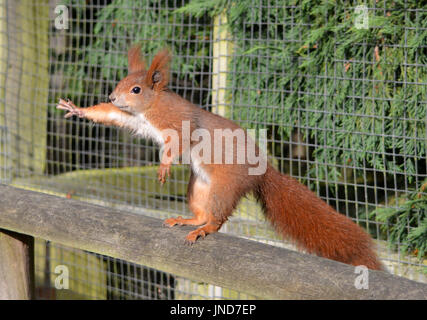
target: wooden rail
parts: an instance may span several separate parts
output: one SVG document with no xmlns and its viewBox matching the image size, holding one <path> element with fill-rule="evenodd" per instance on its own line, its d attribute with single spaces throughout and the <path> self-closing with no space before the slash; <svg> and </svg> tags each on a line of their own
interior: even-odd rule
<svg viewBox="0 0 427 320">
<path fill-rule="evenodd" d="M 360 275 L 356 273 L 354 267 L 314 256 L 300 253 L 220 233 L 211 235 L 192 246 L 184 245 L 184 238 L 190 227 L 163 228 L 161 220 L 73 200 L 20 189 L 0 184 L 0 228 L 56 242 L 64 245 L 130 261 L 197 281 L 201 281 L 251 294 L 265 299 L 427 299 L 427 285 L 379 271 L 368 271 L 368 289 L 356 289 L 355 282 Z"/>
</svg>

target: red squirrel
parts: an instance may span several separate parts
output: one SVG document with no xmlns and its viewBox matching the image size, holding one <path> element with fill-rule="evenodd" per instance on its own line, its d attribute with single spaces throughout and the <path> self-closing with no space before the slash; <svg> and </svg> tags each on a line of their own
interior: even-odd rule
<svg viewBox="0 0 427 320">
<path fill-rule="evenodd" d="M 254 166 L 247 161 L 227 163 L 195 160 L 190 156 L 191 173 L 188 188 L 187 201 L 193 217 L 186 219 L 181 217 L 165 219 L 164 224 L 171 227 L 177 225 L 190 225 L 199 227 L 187 235 L 186 242 L 192 244 L 196 239 L 218 231 L 232 213 L 243 196 L 251 192 L 262 206 L 266 216 L 278 233 L 293 240 L 299 248 L 309 253 L 353 265 L 364 265 L 371 269 L 384 269 L 374 251 L 372 239 L 365 231 L 350 219 L 336 211 L 297 180 L 276 170 L 269 163 L 262 174 L 249 174 L 248 169 Z M 244 130 L 232 121 L 198 107 L 168 89 L 169 65 L 171 57 L 168 49 L 158 52 L 147 71 L 141 55 L 140 47 L 134 46 L 128 51 L 128 76 L 121 80 L 109 97 L 111 103 L 103 103 L 85 108 L 76 107 L 71 101 L 60 99 L 57 108 L 68 111 L 65 118 L 75 115 L 99 123 L 126 128 L 145 138 L 150 138 L 161 146 L 171 142 L 169 131 L 174 130 L 181 142 L 184 137 L 184 123 L 188 123 L 188 130 L 192 133 L 199 129 L 212 135 L 217 129 Z M 173 161 L 196 147 L 193 140 L 187 144 L 181 143 L 163 154 L 157 175 L 162 185 L 170 174 L 170 168 Z M 227 147 L 221 147 L 220 151 L 225 155 Z M 238 150 L 237 142 L 233 140 L 232 146 Z M 248 145 L 249 138 L 245 138 L 243 147 Z"/>
</svg>

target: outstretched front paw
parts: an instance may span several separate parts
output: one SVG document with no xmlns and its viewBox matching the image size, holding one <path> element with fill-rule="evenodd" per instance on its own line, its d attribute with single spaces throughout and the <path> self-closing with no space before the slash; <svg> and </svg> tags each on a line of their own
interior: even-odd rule
<svg viewBox="0 0 427 320">
<path fill-rule="evenodd" d="M 60 99 L 58 105 L 55 107 L 58 109 L 64 110 L 68 111 L 66 115 L 63 117 L 68 118 L 74 115 L 78 116 L 81 118 L 85 117 L 84 116 L 84 112 L 82 108 L 77 108 L 79 107 L 75 106 L 73 102 L 68 99 L 66 100 Z"/>
</svg>

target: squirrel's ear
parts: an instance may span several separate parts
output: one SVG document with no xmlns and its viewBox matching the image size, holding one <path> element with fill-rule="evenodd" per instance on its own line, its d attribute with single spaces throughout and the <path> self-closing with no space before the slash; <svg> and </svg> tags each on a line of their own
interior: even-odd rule
<svg viewBox="0 0 427 320">
<path fill-rule="evenodd" d="M 146 84 L 150 87 L 157 91 L 161 91 L 166 87 L 168 83 L 169 73 L 169 65 L 171 58 L 170 53 L 168 49 L 164 49 L 159 52 L 155 56 L 146 76 Z"/>
<path fill-rule="evenodd" d="M 141 56 L 141 50 L 140 45 L 134 45 L 128 52 L 128 72 L 131 73 L 142 71 L 145 71 L 145 63 Z"/>
</svg>

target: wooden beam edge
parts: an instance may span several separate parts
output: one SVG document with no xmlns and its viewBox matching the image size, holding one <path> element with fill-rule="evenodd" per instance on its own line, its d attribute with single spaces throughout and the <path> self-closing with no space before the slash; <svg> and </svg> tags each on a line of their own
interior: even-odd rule
<svg viewBox="0 0 427 320">
<path fill-rule="evenodd" d="M 56 242 L 71 247 L 98 253 L 140 264 L 193 280 L 233 289 L 267 299 L 427 299 L 427 285 L 379 271 L 369 271 L 368 289 L 357 289 L 355 285 L 356 278 L 361 275 L 355 273 L 355 268 L 341 263 L 220 233 L 211 235 L 192 246 L 185 246 L 184 237 L 191 228 L 187 227 L 164 228 L 161 220 L 141 215 L 124 212 L 79 201 L 16 188 L 0 184 L 0 227 L 9 230 Z"/>
</svg>

